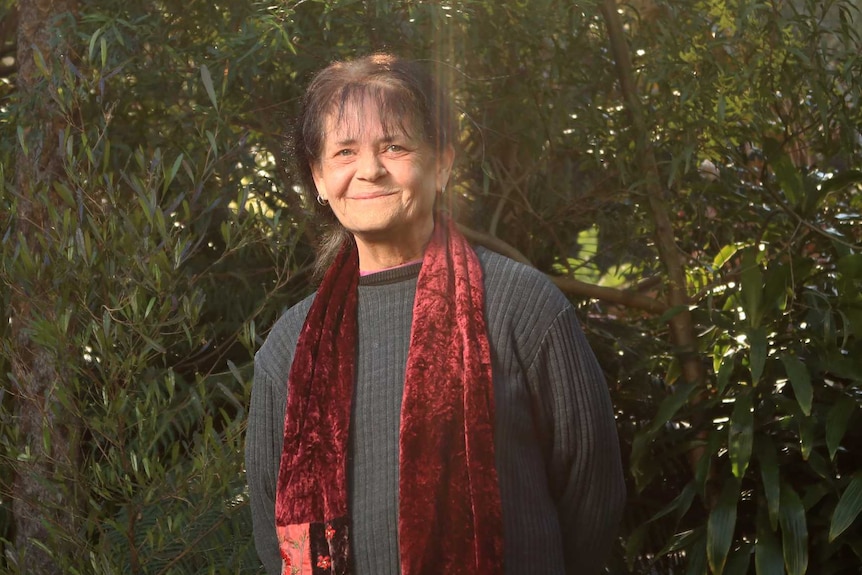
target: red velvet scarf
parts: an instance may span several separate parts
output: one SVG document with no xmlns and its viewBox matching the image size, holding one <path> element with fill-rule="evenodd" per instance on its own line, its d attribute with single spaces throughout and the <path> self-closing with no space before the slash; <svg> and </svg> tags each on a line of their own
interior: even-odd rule
<svg viewBox="0 0 862 575">
<path fill-rule="evenodd" d="M 452 222 L 440 217 L 426 251 L 417 284 L 401 414 L 399 466 L 399 542 L 402 575 L 477 574 L 502 574 L 502 525 L 500 496 L 494 456 L 494 408 L 490 353 L 484 316 L 482 273 L 477 256 Z M 300 335 L 291 370 L 276 499 L 276 526 L 283 562 L 282 573 L 345 574 L 351 573 L 346 467 L 357 335 L 358 257 L 354 246 L 346 245 L 326 273 Z"/>
</svg>

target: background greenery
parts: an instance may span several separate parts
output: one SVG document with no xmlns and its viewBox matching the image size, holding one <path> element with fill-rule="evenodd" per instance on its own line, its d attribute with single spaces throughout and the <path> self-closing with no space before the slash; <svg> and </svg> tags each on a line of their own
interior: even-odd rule
<svg viewBox="0 0 862 575">
<path fill-rule="evenodd" d="M 303 0 L 299 2 L 90 0 L 1 0 L 0 9 L 0 298 L 5 315 L 0 320 L 0 573 L 256 573 L 241 454 L 253 354 L 280 311 L 308 293 L 314 232 L 283 151 L 283 135 L 308 77 L 331 60 L 385 49 L 428 62 L 451 85 L 462 114 L 463 141 L 455 189 L 461 219 L 477 239 L 548 272 L 573 299 L 606 374 L 616 408 L 631 496 L 609 570 L 614 573 L 856 574 L 862 561 L 862 429 L 858 407 L 862 399 L 862 106 L 862 18 L 857 0 L 755 0 L 519 1 Z"/>
</svg>

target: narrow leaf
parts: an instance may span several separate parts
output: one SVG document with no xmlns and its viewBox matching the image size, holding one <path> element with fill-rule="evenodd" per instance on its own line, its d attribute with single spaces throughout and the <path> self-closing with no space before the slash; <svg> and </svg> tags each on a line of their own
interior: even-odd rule
<svg viewBox="0 0 862 575">
<path fill-rule="evenodd" d="M 717 375 L 717 392 L 720 397 L 730 381 L 731 376 L 735 366 L 735 359 L 734 355 L 724 356 L 721 362 Z"/>
<path fill-rule="evenodd" d="M 808 564 L 808 537 L 805 510 L 796 492 L 789 485 L 783 484 L 781 490 L 781 498 L 779 514 L 779 521 L 782 533 L 782 548 L 785 566 L 789 575 L 805 575 Z"/>
<path fill-rule="evenodd" d="M 811 414 L 811 410 L 813 397 L 813 391 L 811 383 L 810 375 L 806 366 L 797 357 L 788 355 L 783 355 L 781 359 L 797 400 L 804 414 L 807 416 Z"/>
<path fill-rule="evenodd" d="M 714 574 L 719 575 L 723 572 L 733 537 L 736 523 L 737 511 L 737 503 L 739 492 L 739 483 L 735 481 L 727 481 L 717 504 L 710 514 L 707 526 L 707 556 L 709 567 Z"/>
<path fill-rule="evenodd" d="M 216 96 L 212 80 L 212 78 L 207 66 L 205 64 L 201 66 L 200 72 L 202 80 L 206 91 L 215 109 L 218 110 L 218 105 Z"/>
<path fill-rule="evenodd" d="M 738 252 L 740 248 L 740 244 L 729 244 L 724 246 L 715 257 L 713 261 L 713 266 L 716 270 L 720 268 Z"/>
<path fill-rule="evenodd" d="M 767 507 L 770 527 L 774 532 L 778 527 L 778 516 L 780 505 L 780 476 L 775 447 L 768 434 L 758 438 L 755 445 Z"/>
<path fill-rule="evenodd" d="M 741 283 L 743 308 L 747 316 L 749 323 L 752 327 L 758 327 L 762 313 L 763 287 L 763 280 L 761 268 L 757 260 L 757 247 L 749 247 L 744 251 L 742 260 Z"/>
<path fill-rule="evenodd" d="M 730 458 L 732 466 L 732 472 L 737 479 L 741 479 L 744 475 L 749 463 L 753 444 L 753 425 L 754 421 L 752 399 L 752 390 L 748 389 L 736 397 L 733 411 L 730 420 L 728 441 Z"/>
<path fill-rule="evenodd" d="M 755 328 L 748 335 L 749 343 L 750 347 L 749 351 L 750 367 L 752 380 L 752 384 L 756 385 L 763 373 L 767 356 L 767 340 L 765 328 Z"/>
<path fill-rule="evenodd" d="M 857 473 L 842 495 L 833 513 L 829 534 L 829 541 L 831 542 L 847 529 L 855 520 L 862 510 L 862 474 Z"/>
</svg>

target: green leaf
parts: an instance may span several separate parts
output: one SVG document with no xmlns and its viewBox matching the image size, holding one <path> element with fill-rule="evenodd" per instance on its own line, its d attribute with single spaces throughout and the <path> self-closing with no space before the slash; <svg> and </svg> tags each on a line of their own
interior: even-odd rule
<svg viewBox="0 0 862 575">
<path fill-rule="evenodd" d="M 829 533 L 829 541 L 832 542 L 854 522 L 862 509 L 862 474 L 857 473 L 842 494 L 840 499 L 833 513 Z"/>
<path fill-rule="evenodd" d="M 737 502 L 739 494 L 739 482 L 731 480 L 726 482 L 717 504 L 710 514 L 707 525 L 707 556 L 710 569 L 714 574 L 719 575 L 723 572 L 735 530 L 737 514 Z"/>
<path fill-rule="evenodd" d="M 804 196 L 804 181 L 800 172 L 793 164 L 792 160 L 781 148 L 781 144 L 776 140 L 768 138 L 764 145 L 765 152 L 772 166 L 777 181 L 792 207 L 797 206 L 802 200 Z"/>
<path fill-rule="evenodd" d="M 177 173 L 183 159 L 183 155 L 184 154 L 180 153 L 175 160 L 169 171 L 165 174 L 163 186 L 163 191 L 166 191 L 175 177 Z"/>
<path fill-rule="evenodd" d="M 735 366 L 735 356 L 733 355 L 723 357 L 717 374 L 717 392 L 720 397 L 722 395 L 729 382 Z"/>
<path fill-rule="evenodd" d="M 666 323 L 671 319 L 684 311 L 693 309 L 696 306 L 682 305 L 678 305 L 670 308 L 663 313 L 657 321 L 660 323 Z"/>
<path fill-rule="evenodd" d="M 200 70 L 201 78 L 208 96 L 212 103 L 215 109 L 218 110 L 218 105 L 216 95 L 213 84 L 212 79 L 210 72 L 205 64 L 202 64 Z"/>
<path fill-rule="evenodd" d="M 839 259 L 836 264 L 838 271 L 847 278 L 857 279 L 862 277 L 862 254 L 850 254 Z"/>
<path fill-rule="evenodd" d="M 741 545 L 740 548 L 734 550 L 729 554 L 724 573 L 724 575 L 746 575 L 749 571 L 749 566 L 751 561 L 751 557 L 754 547 L 750 543 Z"/>
<path fill-rule="evenodd" d="M 677 386 L 673 393 L 664 399 L 659 407 L 655 417 L 647 430 L 647 433 L 653 433 L 657 431 L 670 420 L 676 413 L 688 400 L 697 386 L 697 382 L 691 382 Z"/>
<path fill-rule="evenodd" d="M 691 546 L 686 549 L 686 555 L 688 563 L 685 575 L 706 575 L 707 571 L 706 540 L 702 535 L 702 531 L 695 531 L 699 536 L 695 539 Z"/>
<path fill-rule="evenodd" d="M 742 298 L 743 308 L 746 314 L 749 325 L 755 328 L 759 326 L 763 311 L 762 307 L 764 283 L 761 269 L 757 259 L 757 247 L 749 247 L 744 250 L 742 261 L 741 282 Z"/>
<path fill-rule="evenodd" d="M 841 397 L 830 409 L 827 415 L 826 426 L 826 442 L 829 453 L 830 459 L 834 459 L 836 453 L 840 445 L 842 439 L 848 427 L 851 416 L 856 407 L 856 402 L 852 399 L 848 397 Z"/>
<path fill-rule="evenodd" d="M 753 444 L 753 424 L 754 423 L 752 389 L 747 389 L 737 396 L 734 403 L 734 408 L 730 419 L 728 445 L 733 475 L 740 480 L 744 475 L 749 463 Z"/>
<path fill-rule="evenodd" d="M 808 536 L 805 510 L 796 492 L 788 484 L 783 484 L 781 490 L 781 498 L 779 516 L 779 521 L 782 533 L 782 546 L 784 562 L 789 575 L 804 575 L 808 565 Z"/>
<path fill-rule="evenodd" d="M 806 366 L 799 359 L 794 356 L 788 355 L 782 355 L 781 359 L 797 400 L 804 414 L 807 416 L 811 414 L 811 410 L 813 398 L 813 391 L 811 383 L 810 375 Z"/>
<path fill-rule="evenodd" d="M 784 575 L 783 560 L 781 551 L 777 537 L 764 518 L 762 512 L 758 514 L 757 529 L 757 538 L 755 548 L 755 569 L 756 575 Z"/>
<path fill-rule="evenodd" d="M 756 439 L 755 447 L 761 474 L 762 483 L 767 504 L 769 523 L 773 531 L 778 528 L 778 517 L 780 505 L 780 473 L 775 448 L 771 438 L 767 434 Z"/>
<path fill-rule="evenodd" d="M 749 348 L 750 368 L 752 380 L 752 385 L 756 385 L 760 379 L 764 370 L 768 352 L 766 330 L 763 328 L 758 328 L 751 330 L 748 334 Z"/>
<path fill-rule="evenodd" d="M 742 244 L 728 244 L 721 248 L 721 249 L 715 257 L 713 261 L 713 269 L 719 269 L 737 253 L 742 246 Z"/>
</svg>

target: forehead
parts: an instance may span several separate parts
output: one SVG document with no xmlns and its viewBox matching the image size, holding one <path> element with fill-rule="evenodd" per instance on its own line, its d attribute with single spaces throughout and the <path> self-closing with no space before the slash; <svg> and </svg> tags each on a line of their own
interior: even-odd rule
<svg viewBox="0 0 862 575">
<path fill-rule="evenodd" d="M 387 139 L 397 136 L 416 137 L 421 136 L 415 128 L 417 121 L 401 106 L 393 106 L 392 103 L 371 94 L 355 94 L 353 98 L 334 102 L 325 118 L 323 128 L 325 142 L 349 140 L 360 140 L 368 138 Z"/>
</svg>

